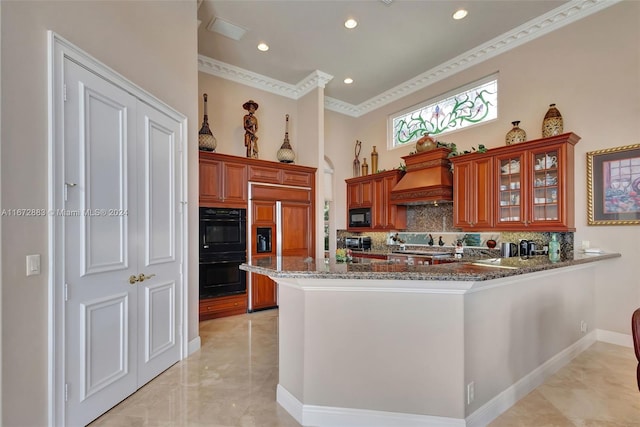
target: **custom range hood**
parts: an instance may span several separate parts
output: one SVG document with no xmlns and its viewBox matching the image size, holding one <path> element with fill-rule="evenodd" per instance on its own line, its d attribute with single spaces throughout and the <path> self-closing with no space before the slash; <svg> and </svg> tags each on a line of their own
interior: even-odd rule
<svg viewBox="0 0 640 427">
<path fill-rule="evenodd" d="M 444 202 L 451 202 L 453 198 L 453 179 L 449 161 L 447 157 L 450 152 L 448 148 L 438 148 L 402 157 L 406 165 L 406 173 L 391 191 L 390 203 L 397 205 L 414 205 Z"/>
</svg>

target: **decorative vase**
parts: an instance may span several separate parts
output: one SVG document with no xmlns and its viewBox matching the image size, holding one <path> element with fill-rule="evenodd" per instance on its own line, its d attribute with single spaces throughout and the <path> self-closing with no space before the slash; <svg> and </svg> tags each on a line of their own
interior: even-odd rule
<svg viewBox="0 0 640 427">
<path fill-rule="evenodd" d="M 559 111 L 555 106 L 555 104 L 550 104 L 549 108 L 543 120 L 542 127 L 542 137 L 548 137 L 558 135 L 563 133 L 563 119 Z"/>
<path fill-rule="evenodd" d="M 288 131 L 289 116 L 290 115 L 286 114 L 286 118 L 285 133 L 284 141 L 277 153 L 277 158 L 280 162 L 285 163 L 291 163 L 295 160 L 295 155 L 289 142 Z"/>
<path fill-rule="evenodd" d="M 416 142 L 416 151 L 419 152 L 427 151 L 436 148 L 437 144 L 437 142 L 431 137 L 427 134 L 426 134 L 418 140 Z"/>
<path fill-rule="evenodd" d="M 199 132 L 199 149 L 203 151 L 210 151 L 214 152 L 217 146 L 217 140 L 213 135 L 209 127 L 208 121 L 207 106 L 207 93 L 203 94 L 204 102 L 204 114 L 202 126 Z"/>
<path fill-rule="evenodd" d="M 373 174 L 377 173 L 378 169 L 378 153 L 376 150 L 376 146 L 373 146 L 373 149 L 371 153 L 371 168 L 372 174 Z"/>
<path fill-rule="evenodd" d="M 361 168 L 359 159 L 359 155 L 361 150 L 361 146 L 362 142 L 357 140 L 356 139 L 355 150 L 355 157 L 353 163 L 353 177 L 357 177 L 360 176 L 361 170 Z"/>
<path fill-rule="evenodd" d="M 368 165 L 366 159 L 367 158 L 363 158 L 362 169 L 362 176 L 364 176 L 368 175 Z"/>
<path fill-rule="evenodd" d="M 513 127 L 506 135 L 505 140 L 507 145 L 509 145 L 526 141 L 526 133 L 523 129 L 519 128 L 520 121 L 514 121 L 510 123 L 512 123 Z"/>
<path fill-rule="evenodd" d="M 486 244 L 488 248 L 495 248 L 497 244 L 496 240 L 490 239 L 486 241 Z"/>
</svg>

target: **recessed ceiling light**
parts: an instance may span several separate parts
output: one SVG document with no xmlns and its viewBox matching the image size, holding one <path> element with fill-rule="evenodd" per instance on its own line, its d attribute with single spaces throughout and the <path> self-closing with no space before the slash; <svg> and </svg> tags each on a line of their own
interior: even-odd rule
<svg viewBox="0 0 640 427">
<path fill-rule="evenodd" d="M 453 13 L 453 19 L 458 20 L 462 19 L 466 17 L 468 13 L 468 11 L 464 9 L 460 9 Z"/>
<path fill-rule="evenodd" d="M 353 83 L 353 79 L 351 78 L 345 78 L 344 81 L 345 84 L 349 84 Z"/>
<path fill-rule="evenodd" d="M 345 21 L 344 26 L 349 29 L 351 29 L 355 28 L 358 24 L 358 23 L 355 19 L 351 18 L 350 18 Z"/>
<path fill-rule="evenodd" d="M 264 52 L 269 50 L 269 46 L 266 43 L 262 42 L 260 43 L 259 43 L 257 47 L 258 49 L 259 50 Z"/>
</svg>

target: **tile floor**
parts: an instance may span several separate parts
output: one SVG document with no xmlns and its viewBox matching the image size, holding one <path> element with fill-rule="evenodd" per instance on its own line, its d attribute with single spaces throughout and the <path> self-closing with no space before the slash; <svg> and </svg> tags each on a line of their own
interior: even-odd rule
<svg viewBox="0 0 640 427">
<path fill-rule="evenodd" d="M 298 423 L 275 402 L 275 390 L 278 378 L 277 309 L 256 313 L 200 322 L 201 349 L 187 359 L 176 364 L 91 424 L 89 426 L 197 426 L 220 427 L 298 427 Z M 513 427 L 570 426 L 587 427 L 640 426 L 640 395 L 635 383 L 635 356 L 631 348 L 597 342 L 573 361 L 491 423 L 489 427 Z"/>
</svg>

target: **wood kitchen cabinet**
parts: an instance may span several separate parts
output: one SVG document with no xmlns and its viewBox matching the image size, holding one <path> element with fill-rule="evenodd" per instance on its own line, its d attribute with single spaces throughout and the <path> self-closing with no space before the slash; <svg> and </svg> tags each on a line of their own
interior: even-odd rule
<svg viewBox="0 0 640 427">
<path fill-rule="evenodd" d="M 247 309 L 247 294 L 245 293 L 239 294 L 199 300 L 199 317 L 200 321 L 246 313 Z"/>
<path fill-rule="evenodd" d="M 349 209 L 354 208 L 367 207 L 371 207 L 373 203 L 373 181 L 368 177 L 358 178 L 351 180 L 347 180 L 347 205 Z"/>
<path fill-rule="evenodd" d="M 539 231 L 575 231 L 574 206 L 574 146 L 581 139 L 574 132 L 493 149 L 486 152 L 466 155 L 452 159 L 456 189 L 454 196 L 454 214 L 456 218 L 456 226 L 464 230 Z M 478 219 L 480 214 L 489 215 L 489 209 L 493 209 L 493 224 L 484 225 Z M 486 173 L 486 167 L 479 168 L 480 162 L 488 161 L 492 160 L 491 173 Z M 486 189 L 487 200 L 479 198 L 482 188 Z M 476 179 L 476 185 L 471 184 Z"/>
<path fill-rule="evenodd" d="M 240 162 L 239 158 L 228 156 L 221 157 L 215 153 L 200 152 L 199 171 L 199 186 L 200 190 L 199 199 L 200 206 L 247 208 L 247 165 Z"/>
<path fill-rule="evenodd" d="M 282 215 L 283 222 L 281 248 L 283 255 L 315 256 L 315 168 L 208 152 L 199 152 L 199 197 L 200 207 L 227 207 L 247 209 L 248 214 L 247 233 L 247 257 L 251 259 L 268 256 L 275 256 L 277 251 L 276 238 L 278 231 L 278 216 Z M 204 299 L 200 300 L 199 311 L 201 320 L 245 313 L 249 310 L 277 307 L 277 285 L 266 276 L 251 273 L 247 275 L 247 292 L 235 295 Z M 258 253 L 259 240 L 257 234 L 258 229 L 273 239 L 267 251 Z"/>
<path fill-rule="evenodd" d="M 346 180 L 347 188 L 347 215 L 350 208 L 371 207 L 371 228 L 358 228 L 351 231 L 371 231 L 400 230 L 406 228 L 406 206 L 391 204 L 391 191 L 403 175 L 401 170 L 392 170 Z"/>
<path fill-rule="evenodd" d="M 454 226 L 467 230 L 484 230 L 492 228 L 494 224 L 493 172 L 493 157 L 485 156 L 469 159 L 465 156 L 451 159 L 454 166 L 453 182 L 454 196 Z"/>
</svg>

